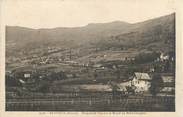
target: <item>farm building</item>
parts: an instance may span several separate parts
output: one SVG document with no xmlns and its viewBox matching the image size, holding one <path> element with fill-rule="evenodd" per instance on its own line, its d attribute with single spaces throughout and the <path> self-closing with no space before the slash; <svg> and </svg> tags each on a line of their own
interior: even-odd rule
<svg viewBox="0 0 183 117">
<path fill-rule="evenodd" d="M 170 93 L 174 91 L 175 89 L 175 79 L 173 75 L 162 75 L 161 77 L 163 82 L 163 86 L 162 87 L 161 92 Z"/>
<path fill-rule="evenodd" d="M 132 86 L 135 86 L 136 88 L 136 90 L 134 91 L 139 92 L 144 92 L 148 91 L 151 85 L 151 82 L 150 82 L 152 78 L 148 75 L 150 74 L 145 73 L 135 72 L 133 77 L 131 81 Z"/>
</svg>

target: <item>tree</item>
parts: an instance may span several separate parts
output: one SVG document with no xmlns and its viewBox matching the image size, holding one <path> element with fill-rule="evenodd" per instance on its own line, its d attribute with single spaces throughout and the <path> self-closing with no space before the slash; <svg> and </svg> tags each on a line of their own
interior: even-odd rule
<svg viewBox="0 0 183 117">
<path fill-rule="evenodd" d="M 160 55 L 160 53 L 154 52 L 150 53 L 139 53 L 135 58 L 135 62 L 138 63 L 143 63 L 152 62 L 157 59 Z"/>
<path fill-rule="evenodd" d="M 161 78 L 160 74 L 156 74 L 158 73 L 154 74 L 152 78 L 151 83 L 150 91 L 153 96 L 154 96 L 158 95 L 156 94 L 160 92 L 163 82 L 162 78 Z"/>
<path fill-rule="evenodd" d="M 6 86 L 12 87 L 10 86 L 14 87 L 18 87 L 21 86 L 21 83 L 18 81 L 19 80 L 11 76 L 6 74 L 5 78 L 5 82 Z"/>
<path fill-rule="evenodd" d="M 117 68 L 116 73 L 118 79 L 120 79 L 120 74 L 121 76 L 120 71 L 120 70 L 121 69 Z"/>
<path fill-rule="evenodd" d="M 30 91 L 37 92 L 46 93 L 50 91 L 50 89 L 49 91 L 52 82 L 48 80 L 40 80 L 39 82 L 28 84 L 26 85 L 26 89 Z"/>
<path fill-rule="evenodd" d="M 96 79 L 98 76 L 96 69 L 94 72 L 94 78 Z"/>
<path fill-rule="evenodd" d="M 109 84 L 112 90 L 112 95 L 114 99 L 117 98 L 120 93 L 119 89 L 120 91 L 120 89 L 117 84 L 116 82 L 109 81 Z"/>
</svg>

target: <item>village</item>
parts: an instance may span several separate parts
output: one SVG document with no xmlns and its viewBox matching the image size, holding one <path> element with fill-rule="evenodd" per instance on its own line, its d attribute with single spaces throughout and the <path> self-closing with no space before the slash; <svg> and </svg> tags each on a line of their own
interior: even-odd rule
<svg viewBox="0 0 183 117">
<path fill-rule="evenodd" d="M 59 55 L 60 51 L 55 52 L 57 56 L 51 56 L 47 55 L 42 57 L 35 56 L 34 59 L 28 59 L 20 61 L 23 65 L 12 69 L 6 70 L 6 99 L 11 102 L 12 99 L 16 99 L 16 104 L 7 103 L 6 108 L 14 110 L 18 109 L 22 110 L 27 109 L 34 110 L 51 110 L 49 109 L 60 110 L 77 110 L 78 106 L 85 110 L 99 110 L 103 109 L 103 105 L 107 108 L 103 110 L 109 110 L 113 108 L 121 110 L 127 110 L 131 109 L 144 110 L 144 106 L 152 105 L 152 108 L 146 108 L 150 111 L 158 109 L 167 110 L 174 105 L 173 100 L 175 97 L 175 55 L 171 52 L 167 53 L 159 52 L 152 52 L 135 54 L 124 51 L 125 52 L 119 54 L 118 50 L 112 50 L 112 54 L 108 54 L 100 52 L 96 54 L 80 60 L 75 57 L 73 50 L 68 49 L 66 53 L 64 50 L 63 60 Z M 59 100 L 54 107 L 50 106 L 49 100 L 53 101 Z M 25 61 L 35 61 L 36 57 L 37 61 L 24 64 Z M 46 99 L 47 103 L 41 103 Z M 36 103 L 31 106 L 30 107 L 30 103 Z M 103 100 L 100 96 L 105 97 Z M 115 60 L 113 56 L 117 56 Z M 157 104 L 161 107 L 156 107 Z M 156 102 L 152 102 L 153 99 Z M 49 104 L 44 106 L 44 104 Z M 26 101 L 30 99 L 30 101 Z M 124 56 L 129 55 L 131 56 Z"/>
<path fill-rule="evenodd" d="M 170 95 L 174 96 L 175 90 L 175 76 L 174 72 L 175 62 L 175 56 L 171 52 L 167 53 L 142 53 L 143 55 L 139 54 L 135 56 L 130 56 L 121 58 L 117 60 L 94 61 L 92 57 L 86 62 L 73 61 L 77 59 L 76 58 L 70 49 L 65 55 L 66 57 L 62 59 L 58 59 L 58 56 L 53 58 L 46 56 L 42 57 L 36 62 L 33 61 L 28 63 L 30 67 L 20 67 L 16 69 L 6 71 L 6 85 L 9 87 L 18 87 L 23 94 L 24 91 L 33 92 L 49 93 L 52 92 L 56 93 L 69 92 L 104 92 L 117 92 L 121 94 L 130 95 L 140 94 L 147 95 Z M 109 56 L 104 54 L 103 55 L 99 55 L 93 58 L 103 57 L 105 59 Z M 58 52 L 57 48 L 53 50 L 49 50 L 48 53 L 53 52 L 51 53 Z M 11 97 L 11 92 L 6 94 Z M 36 66 L 41 65 L 38 67 Z"/>
</svg>

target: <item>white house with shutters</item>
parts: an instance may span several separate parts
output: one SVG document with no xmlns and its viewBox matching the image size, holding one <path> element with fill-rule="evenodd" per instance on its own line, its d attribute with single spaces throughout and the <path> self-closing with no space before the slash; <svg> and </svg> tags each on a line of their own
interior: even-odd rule
<svg viewBox="0 0 183 117">
<path fill-rule="evenodd" d="M 135 72 L 132 80 L 131 81 L 131 85 L 136 87 L 135 93 L 136 92 L 144 92 L 148 91 L 151 85 L 151 82 L 152 78 L 148 75 L 150 74 L 146 73 Z"/>
</svg>

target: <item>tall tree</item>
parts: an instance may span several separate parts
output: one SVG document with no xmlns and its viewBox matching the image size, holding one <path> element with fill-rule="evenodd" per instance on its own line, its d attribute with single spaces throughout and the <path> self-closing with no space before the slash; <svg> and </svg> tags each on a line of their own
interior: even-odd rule
<svg viewBox="0 0 183 117">
<path fill-rule="evenodd" d="M 151 83 L 150 91 L 153 96 L 154 96 L 158 95 L 156 94 L 160 92 L 163 82 L 162 78 L 161 78 L 160 74 L 156 74 L 158 73 L 154 74 L 152 78 Z"/>
</svg>

